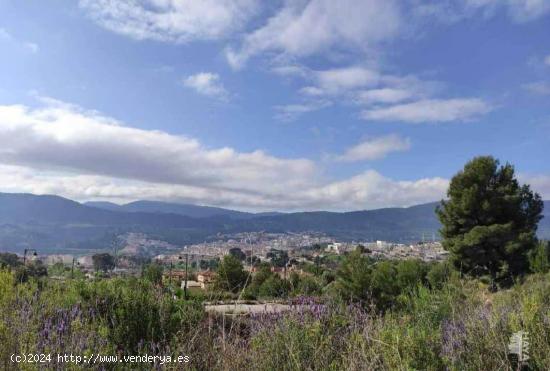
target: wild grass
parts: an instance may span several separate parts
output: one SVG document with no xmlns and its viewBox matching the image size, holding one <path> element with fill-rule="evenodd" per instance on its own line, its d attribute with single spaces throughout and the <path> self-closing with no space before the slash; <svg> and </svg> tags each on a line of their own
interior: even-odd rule
<svg viewBox="0 0 550 371">
<path fill-rule="evenodd" d="M 60 282 L 45 279 L 23 283 L 16 282 L 12 272 L 0 270 L 0 369 L 52 369 L 56 365 L 12 364 L 9 356 L 14 353 L 133 354 L 188 355 L 192 361 L 184 368 L 200 370 L 515 370 L 518 366 L 508 357 L 507 347 L 512 334 L 521 330 L 529 332 L 531 358 L 527 367 L 534 370 L 550 370 L 550 275 L 534 274 L 509 289 L 493 293 L 480 281 L 455 277 L 438 289 L 419 286 L 399 296 L 397 305 L 382 312 L 372 303 L 354 303 L 332 296 L 294 300 L 293 310 L 283 313 L 264 313 L 247 316 L 224 316 L 204 313 L 201 302 L 178 299 L 146 281 L 132 278 L 95 281 L 71 280 Z M 93 369 L 135 369 L 136 365 L 103 365 L 87 367 Z M 81 369 L 82 365 L 64 364 L 64 369 Z M 181 369 L 181 365 L 170 364 L 158 368 Z M 150 369 L 152 365 L 139 365 L 143 369 Z"/>
</svg>

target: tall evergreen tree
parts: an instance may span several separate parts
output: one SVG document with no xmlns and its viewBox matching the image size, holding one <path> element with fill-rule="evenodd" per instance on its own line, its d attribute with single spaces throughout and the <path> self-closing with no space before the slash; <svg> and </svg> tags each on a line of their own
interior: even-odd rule
<svg viewBox="0 0 550 371">
<path fill-rule="evenodd" d="M 237 292 L 245 287 L 248 276 L 248 274 L 244 271 L 242 263 L 234 256 L 229 254 L 224 256 L 218 270 L 215 282 L 215 287 L 219 290 Z"/>
<path fill-rule="evenodd" d="M 529 253 L 537 244 L 536 234 L 537 224 L 542 217 L 543 204 L 539 195 L 531 191 L 529 185 L 520 185 L 515 177 L 513 165 L 508 164 L 500 166 L 499 161 L 491 156 L 473 158 L 462 170 L 452 178 L 447 194 L 448 200 L 442 201 L 436 212 L 442 224 L 443 247 L 451 253 L 451 262 L 463 272 L 478 276 L 489 275 L 494 283 L 509 283 L 513 277 L 529 270 Z"/>
</svg>

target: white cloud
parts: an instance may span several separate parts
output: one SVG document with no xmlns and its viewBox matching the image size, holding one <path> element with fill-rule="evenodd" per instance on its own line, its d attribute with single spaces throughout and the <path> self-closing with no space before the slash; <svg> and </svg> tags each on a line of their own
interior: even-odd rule
<svg viewBox="0 0 550 371">
<path fill-rule="evenodd" d="M 352 89 L 368 86 L 372 86 L 378 83 L 380 79 L 380 74 L 374 70 L 362 67 L 352 66 L 352 67 L 333 69 L 315 72 L 315 78 L 320 89 L 323 89 L 326 93 L 331 94 L 346 92 Z"/>
<path fill-rule="evenodd" d="M 391 205 L 396 206 L 408 206 L 421 203 L 440 200 L 444 197 L 448 184 L 448 180 L 439 177 L 421 179 L 413 181 L 396 181 L 386 177 L 373 170 L 370 170 L 346 180 L 329 184 L 325 186 L 306 191 L 306 205 L 312 205 L 314 209 L 316 204 L 325 204 L 327 209 L 363 209 L 367 203 L 369 208 L 378 208 Z"/>
<path fill-rule="evenodd" d="M 194 75 L 189 76 L 183 80 L 183 85 L 194 90 L 198 93 L 203 95 L 225 99 L 228 97 L 228 93 L 221 82 L 218 74 L 210 73 L 206 72 L 202 72 Z"/>
<path fill-rule="evenodd" d="M 94 21 L 103 27 L 117 33 L 139 40 L 149 39 L 168 42 L 186 42 L 194 40 L 201 40 L 225 38 L 230 34 L 240 29 L 258 12 L 259 2 L 255 0 L 111 0 L 80 0 L 80 7 L 86 11 Z"/>
<path fill-rule="evenodd" d="M 117 202 L 125 202 L 142 199 L 192 203 L 236 208 L 246 210 L 356 210 L 398 206 L 409 206 L 426 202 L 436 201 L 444 197 L 449 181 L 438 177 L 421 179 L 413 181 L 398 181 L 385 177 L 376 171 L 370 170 L 348 179 L 310 187 L 292 187 L 283 192 L 271 193 L 267 191 L 251 193 L 180 184 L 155 183 L 104 176 L 63 173 L 35 169 L 30 167 L 9 165 L 0 165 L 0 192 L 27 192 L 37 194 L 55 194 L 78 200 L 111 200 Z"/>
<path fill-rule="evenodd" d="M 547 0 L 507 0 L 508 7 L 508 11 L 512 19 L 518 22 L 524 22 L 528 21 L 544 16 L 550 12 L 550 2 Z"/>
<path fill-rule="evenodd" d="M 501 10 L 506 11 L 509 17 L 513 22 L 520 23 L 531 21 L 546 15 L 550 10 L 550 2 L 547 0 L 437 0 L 418 3 L 413 9 L 412 13 L 420 18 L 432 17 L 444 23 L 452 23 L 476 16 L 481 14 L 484 18 L 491 18 Z"/>
<path fill-rule="evenodd" d="M 61 102 L 43 98 L 44 107 L 33 109 L 22 105 L 0 106 L 0 185 L 0 190 L 13 192 L 54 193 L 80 200 L 93 199 L 109 199 L 121 201 L 144 199 L 190 202 L 255 210 L 277 209 L 284 210 L 332 209 L 337 210 L 374 208 L 384 206 L 403 206 L 437 199 L 445 193 L 447 181 L 439 178 L 423 179 L 415 181 L 399 181 L 387 178 L 374 171 L 369 171 L 345 180 L 328 182 L 320 178 L 318 165 L 307 159 L 287 159 L 271 156 L 261 151 L 243 153 L 230 148 L 208 149 L 196 140 L 159 131 L 136 129 L 114 119 Z"/>
<path fill-rule="evenodd" d="M 245 36 L 239 49 L 226 49 L 227 61 L 235 68 L 242 67 L 250 57 L 266 51 L 273 51 L 282 52 L 289 55 L 304 56 L 326 51 L 330 48 L 340 48 L 347 47 L 351 49 L 362 50 L 373 46 L 379 42 L 392 38 L 398 34 L 402 21 L 397 1 L 391 0 L 342 0 L 338 1 L 328 0 L 299 0 L 297 1 L 288 1 L 264 26 Z"/>
<path fill-rule="evenodd" d="M 294 121 L 302 115 L 306 113 L 317 111 L 331 105 L 331 103 L 326 101 L 315 101 L 296 104 L 280 105 L 274 107 L 277 112 L 275 116 L 278 120 L 285 121 Z"/>
<path fill-rule="evenodd" d="M 297 76 L 305 78 L 309 76 L 310 72 L 309 69 L 305 68 L 304 66 L 296 65 L 280 65 L 282 66 L 277 66 L 271 69 L 271 71 L 281 76 Z"/>
<path fill-rule="evenodd" d="M 391 135 L 368 139 L 346 150 L 344 154 L 335 158 L 338 161 L 350 162 L 366 160 L 374 160 L 383 158 L 392 152 L 407 151 L 411 147 L 409 138 L 403 138 L 397 135 L 393 134 Z"/>
<path fill-rule="evenodd" d="M 523 88 L 528 91 L 532 93 L 543 95 L 550 95 L 550 83 L 549 83 L 542 81 L 537 81 L 539 82 L 534 82 L 522 85 Z"/>
<path fill-rule="evenodd" d="M 358 93 L 358 101 L 363 104 L 367 105 L 379 103 L 396 103 L 411 99 L 415 96 L 414 92 L 406 89 L 396 88 L 382 88 L 376 89 L 362 91 Z"/>
<path fill-rule="evenodd" d="M 382 121 L 400 121 L 412 123 L 434 122 L 432 123 L 442 122 L 463 121 L 470 120 L 491 111 L 492 107 L 487 103 L 481 99 L 475 98 L 464 98 L 462 99 L 434 99 L 422 100 L 410 103 L 400 104 L 386 107 L 369 109 L 362 112 L 362 117 L 367 120 Z"/>
<path fill-rule="evenodd" d="M 304 185 L 305 177 L 314 177 L 316 169 L 313 163 L 305 159 L 287 160 L 276 158 L 259 151 L 240 153 L 230 148 L 207 149 L 194 139 L 171 135 L 163 132 L 135 129 L 109 118 L 64 104 L 51 104 L 47 108 L 33 109 L 23 106 L 0 106 L 0 142 L 5 143 L 0 150 L 0 163 L 38 167 L 152 182 L 197 185 L 221 189 L 238 189 L 243 192 L 252 191 L 268 185 L 272 188 L 289 186 L 293 183 Z M 290 178 L 281 180 L 283 174 L 288 174 Z"/>
</svg>

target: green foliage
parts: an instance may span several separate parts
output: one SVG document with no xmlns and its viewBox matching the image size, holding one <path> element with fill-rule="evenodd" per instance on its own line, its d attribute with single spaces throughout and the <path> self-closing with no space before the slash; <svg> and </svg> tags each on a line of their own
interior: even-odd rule
<svg viewBox="0 0 550 371">
<path fill-rule="evenodd" d="M 547 273 L 550 269 L 550 243 L 547 241 L 539 241 L 538 245 L 532 252 L 529 260 L 531 271 L 535 273 Z"/>
<path fill-rule="evenodd" d="M 396 266 L 397 275 L 396 276 L 396 281 L 397 285 L 402 291 L 415 289 L 418 285 L 425 282 L 427 273 L 429 268 L 427 264 L 420 260 L 401 260 Z"/>
<path fill-rule="evenodd" d="M 493 281 L 509 284 L 513 277 L 526 273 L 529 269 L 528 258 L 529 251 L 536 246 L 536 234 L 537 224 L 541 217 L 543 205 L 539 195 L 531 191 L 528 185 L 520 185 L 515 177 L 514 168 L 509 164 L 499 167 L 499 161 L 491 157 L 477 157 L 466 164 L 463 170 L 452 178 L 447 194 L 448 200 L 442 201 L 437 213 L 442 225 L 443 247 L 451 253 L 451 260 L 455 266 L 463 272 L 476 276 L 489 275 Z"/>
<path fill-rule="evenodd" d="M 15 270 L 15 276 L 17 281 L 22 283 L 27 282 L 32 278 L 38 278 L 47 276 L 47 269 L 41 261 L 35 261 L 25 264 L 27 265 L 19 265 Z"/>
<path fill-rule="evenodd" d="M 81 288 L 80 296 L 100 303 L 96 308 L 99 315 L 109 319 L 109 337 L 113 343 L 123 347 L 126 351 L 137 352 L 139 343 L 144 339 L 157 343 L 169 339 L 179 331 L 183 318 L 189 318 L 189 313 L 184 313 L 184 308 L 170 297 L 154 290 L 149 282 L 133 278 L 125 279 L 103 280 L 93 285 L 86 285 Z"/>
<path fill-rule="evenodd" d="M 157 263 L 151 263 L 147 265 L 143 268 L 142 274 L 143 278 L 154 284 L 158 285 L 162 283 L 163 274 L 163 270 L 164 270 L 162 265 Z"/>
<path fill-rule="evenodd" d="M 115 258 L 111 255 L 107 253 L 100 253 L 98 254 L 94 254 L 92 257 L 94 268 L 97 271 L 101 271 L 106 272 L 115 268 Z"/>
<path fill-rule="evenodd" d="M 296 292 L 301 295 L 310 296 L 315 296 L 320 294 L 323 286 L 317 278 L 307 275 L 300 278 L 297 288 Z"/>
<path fill-rule="evenodd" d="M 9 267 L 13 268 L 18 266 L 22 264 L 21 263 L 17 255 L 12 253 L 0 253 L 0 268 L 4 268 Z"/>
<path fill-rule="evenodd" d="M 392 306 L 396 297 L 399 295 L 400 289 L 396 280 L 397 274 L 397 270 L 394 263 L 388 261 L 383 261 L 375 265 L 370 278 L 370 290 L 372 298 L 377 306 L 383 310 Z"/>
<path fill-rule="evenodd" d="M 370 297 L 369 287 L 371 280 L 371 269 L 372 261 L 356 250 L 346 257 L 337 273 L 339 286 L 341 290 L 342 295 L 345 299 L 369 301 Z"/>
<path fill-rule="evenodd" d="M 260 286 L 258 290 L 258 296 L 265 298 L 283 298 L 287 297 L 289 292 L 290 292 L 291 286 L 289 281 L 281 279 L 278 275 L 273 274 L 263 282 Z"/>
<path fill-rule="evenodd" d="M 247 272 L 244 271 L 242 263 L 232 255 L 226 255 L 219 266 L 216 278 L 214 283 L 214 287 L 219 290 L 232 292 L 236 293 L 245 288 L 247 282 L 248 276 Z"/>
<path fill-rule="evenodd" d="M 429 285 L 432 289 L 441 289 L 452 273 L 453 269 L 449 263 L 446 261 L 441 263 L 435 263 L 431 265 L 426 275 L 426 280 L 428 281 Z"/>
<path fill-rule="evenodd" d="M 246 255 L 240 248 L 236 247 L 229 249 L 229 254 L 232 255 L 238 259 L 238 260 L 243 261 L 246 259 Z"/>
<path fill-rule="evenodd" d="M 262 284 L 273 275 L 270 265 L 267 263 L 261 263 L 257 268 L 256 272 L 253 276 L 251 282 L 246 289 L 245 296 L 248 299 L 256 299 L 259 295 L 259 290 Z"/>
<path fill-rule="evenodd" d="M 289 260 L 288 253 L 287 251 L 273 249 L 265 255 L 271 259 L 271 264 L 276 267 L 285 267 Z"/>
<path fill-rule="evenodd" d="M 424 263 L 411 262 L 404 264 L 400 262 L 383 262 L 368 265 L 372 275 L 367 286 L 398 294 L 400 306 L 393 304 L 392 310 L 381 312 L 350 303 L 303 301 L 297 309 L 275 315 L 263 313 L 254 316 L 226 317 L 206 316 L 199 302 L 174 299 L 172 294 L 144 279 L 128 278 L 106 279 L 96 281 L 74 280 L 59 281 L 47 280 L 42 287 L 32 280 L 26 283 L 17 282 L 13 271 L 0 270 L 0 368 L 14 369 L 9 356 L 15 353 L 124 354 L 128 355 L 155 354 L 188 355 L 191 359 L 190 369 L 282 370 L 509 370 L 516 369 L 506 353 L 511 334 L 524 330 L 529 333 L 531 359 L 526 367 L 535 370 L 550 370 L 550 275 L 533 274 L 511 288 L 494 293 L 477 280 L 460 278 L 453 274 L 444 275 L 439 290 L 419 285 L 412 291 L 414 273 L 422 272 Z M 260 286 L 273 287 L 286 281 L 270 274 Z M 370 281 L 389 277 L 392 272 L 395 276 L 392 284 L 385 288 Z M 299 276 L 298 285 L 310 279 L 321 281 L 319 277 Z M 137 365 L 124 364 L 111 369 L 129 369 Z M 431 263 L 427 276 L 436 268 L 444 265 Z M 141 369 L 149 369 L 151 365 L 140 365 Z M 400 270 L 406 279 L 398 279 Z M 73 365 L 72 369 L 80 369 L 82 365 Z M 60 368 L 51 363 L 48 368 Z M 39 369 L 30 366 L 23 369 Z"/>
</svg>

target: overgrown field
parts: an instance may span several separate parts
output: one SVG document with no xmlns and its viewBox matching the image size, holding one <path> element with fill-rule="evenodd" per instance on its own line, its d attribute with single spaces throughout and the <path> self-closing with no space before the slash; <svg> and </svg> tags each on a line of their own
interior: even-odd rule
<svg viewBox="0 0 550 371">
<path fill-rule="evenodd" d="M 4 269 L 0 274 L 0 369 L 53 369 L 55 362 L 43 364 L 13 364 L 10 359 L 11 354 L 38 353 L 88 355 L 94 354 L 115 355 L 188 355 L 191 362 L 182 368 L 203 370 L 309 370 L 366 370 L 497 370 L 516 369 L 517 365 L 507 353 L 511 335 L 521 330 L 528 331 L 530 344 L 528 369 L 550 370 L 550 275 L 533 274 L 508 289 L 492 293 L 486 284 L 479 281 L 452 276 L 437 289 L 422 284 L 398 296 L 395 305 L 383 310 L 374 303 L 352 301 L 347 298 L 327 294 L 314 298 L 303 297 L 293 298 L 295 310 L 282 314 L 265 314 L 249 317 L 212 317 L 205 313 L 200 302 L 175 298 L 163 288 L 143 279 L 125 278 L 94 281 L 74 280 L 59 282 L 45 278 L 18 283 L 13 272 Z M 94 369 L 150 369 L 150 364 L 98 364 L 85 366 Z M 63 364 L 58 366 L 67 369 L 82 369 L 85 365 Z M 181 364 L 166 364 L 157 368 L 182 369 Z"/>
</svg>

